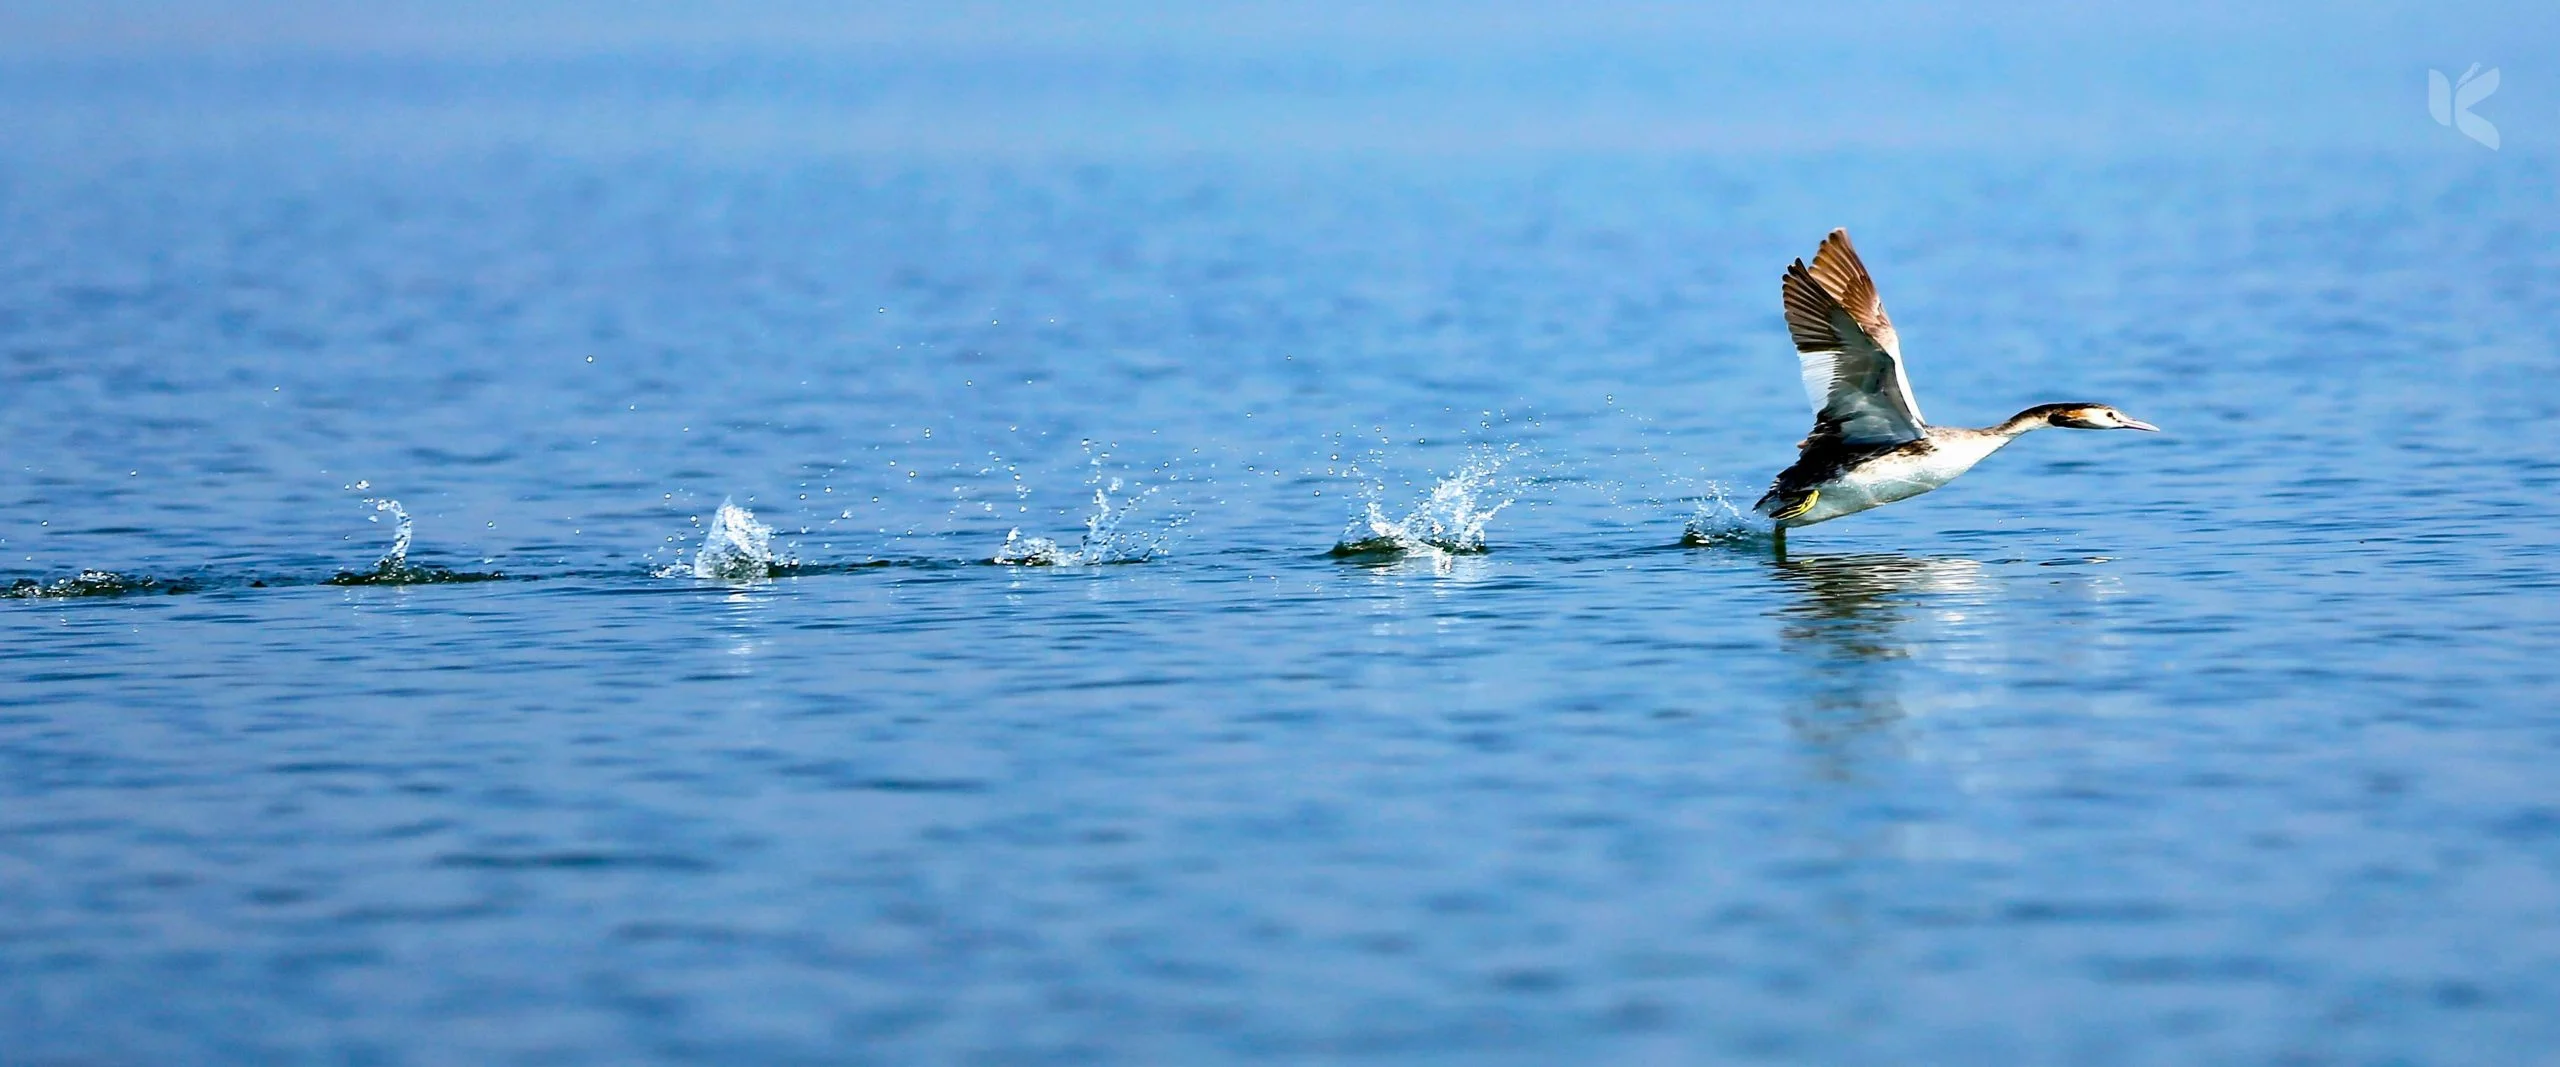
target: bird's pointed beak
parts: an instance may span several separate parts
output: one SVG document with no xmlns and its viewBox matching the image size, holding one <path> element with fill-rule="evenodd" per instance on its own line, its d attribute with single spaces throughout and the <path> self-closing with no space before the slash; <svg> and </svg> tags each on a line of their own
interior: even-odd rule
<svg viewBox="0 0 2560 1067">
<path fill-rule="evenodd" d="M 2161 432 L 2158 426 L 2142 421 L 2128 418 L 2123 420 L 2124 428 L 2153 432 Z"/>
</svg>

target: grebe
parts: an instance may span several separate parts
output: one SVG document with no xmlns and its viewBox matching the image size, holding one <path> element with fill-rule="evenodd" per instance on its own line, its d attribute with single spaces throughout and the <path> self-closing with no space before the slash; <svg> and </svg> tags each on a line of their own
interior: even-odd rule
<svg viewBox="0 0 2560 1067">
<path fill-rule="evenodd" d="M 1845 229 L 1835 229 L 1824 239 L 1809 269 L 1801 258 L 1789 266 L 1781 286 L 1787 323 L 1800 357 L 1803 384 L 1817 415 L 1813 431 L 1801 442 L 1799 460 L 1777 476 L 1753 510 L 1772 519 L 1780 546 L 1787 528 L 1814 524 L 1925 493 L 1948 483 L 2026 431 L 2047 428 L 2159 430 L 2104 404 L 2060 403 L 2030 407 L 1998 425 L 1982 429 L 1928 426 L 1921 416 L 1905 374 L 1897 338 L 1871 278 L 1852 247 Z"/>
</svg>

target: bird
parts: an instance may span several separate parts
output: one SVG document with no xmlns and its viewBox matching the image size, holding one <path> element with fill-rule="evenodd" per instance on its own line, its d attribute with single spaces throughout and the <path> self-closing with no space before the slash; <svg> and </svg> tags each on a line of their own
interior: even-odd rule
<svg viewBox="0 0 2560 1067">
<path fill-rule="evenodd" d="M 1833 229 L 1822 242 L 1809 266 L 1799 258 L 1786 269 L 1781 286 L 1785 319 L 1799 357 L 1803 385 L 1816 414 L 1814 430 L 1800 442 L 1797 462 L 1778 474 L 1753 510 L 1771 520 L 1777 545 L 1782 548 L 1787 528 L 1816 524 L 1922 494 L 1945 485 L 2026 432 L 2050 427 L 2160 432 L 2158 427 L 2099 403 L 2049 403 L 2029 407 L 1997 425 L 1979 428 L 1931 426 L 1924 420 L 1909 383 L 1897 335 L 1868 272 L 1843 229 Z"/>
</svg>

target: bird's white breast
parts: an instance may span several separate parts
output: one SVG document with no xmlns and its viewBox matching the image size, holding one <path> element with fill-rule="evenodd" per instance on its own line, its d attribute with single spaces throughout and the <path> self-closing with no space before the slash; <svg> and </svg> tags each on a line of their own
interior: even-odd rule
<svg viewBox="0 0 2560 1067">
<path fill-rule="evenodd" d="M 1932 449 L 1904 454 L 1888 454 L 1860 464 L 1820 487 L 1820 495 L 1814 507 L 1798 520 L 1799 526 L 1819 522 L 1916 496 L 1949 483 L 2011 440 L 1998 434 L 1969 434 L 1931 437 Z"/>
</svg>

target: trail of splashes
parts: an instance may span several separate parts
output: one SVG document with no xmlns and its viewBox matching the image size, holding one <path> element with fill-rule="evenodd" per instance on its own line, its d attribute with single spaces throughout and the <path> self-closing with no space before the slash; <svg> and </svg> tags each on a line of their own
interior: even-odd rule
<svg viewBox="0 0 2560 1067">
<path fill-rule="evenodd" d="M 1330 554 L 1337 556 L 1423 555 L 1433 560 L 1436 569 L 1446 569 L 1450 556 L 1479 554 L 1489 551 L 1486 534 L 1490 522 L 1519 496 L 1519 481 L 1504 474 L 1505 468 L 1525 451 L 1515 444 L 1501 447 L 1476 446 L 1460 469 L 1436 481 L 1427 494 L 1399 518 L 1392 518 L 1376 496 L 1383 487 L 1372 482 L 1372 498 L 1365 502 L 1364 514 L 1353 519 Z"/>
<path fill-rule="evenodd" d="M 1115 495 L 1124 492 L 1125 482 L 1114 476 L 1093 488 L 1093 510 L 1085 519 L 1085 532 L 1073 550 L 1050 538 L 1024 537 L 1019 527 L 1010 530 L 1004 544 L 991 559 L 993 563 L 1018 566 L 1082 566 L 1144 562 L 1163 552 L 1188 519 L 1188 515 L 1176 515 L 1160 527 L 1125 528 L 1131 515 L 1158 490 L 1146 486 L 1124 500 L 1115 500 Z"/>
<path fill-rule="evenodd" d="M 717 511 L 703 544 L 689 566 L 672 565 L 657 572 L 660 577 L 688 576 L 704 579 L 734 581 L 766 579 L 797 566 L 796 560 L 777 553 L 773 545 L 774 529 L 756 520 L 751 511 L 725 500 Z"/>
<path fill-rule="evenodd" d="M 1681 544 L 1692 547 L 1711 547 L 1765 542 L 1771 539 L 1767 523 L 1736 506 L 1727 496 L 1727 485 L 1711 481 L 1704 485 L 1704 495 L 1696 501 L 1694 511 L 1685 522 Z"/>
</svg>

